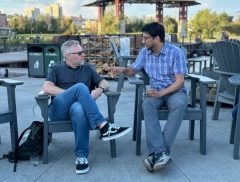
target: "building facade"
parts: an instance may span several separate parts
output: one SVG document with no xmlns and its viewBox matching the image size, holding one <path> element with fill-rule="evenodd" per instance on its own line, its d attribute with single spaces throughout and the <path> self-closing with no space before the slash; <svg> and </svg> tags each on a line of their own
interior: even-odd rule
<svg viewBox="0 0 240 182">
<path fill-rule="evenodd" d="M 31 7 L 30 8 L 26 8 L 24 12 L 26 16 L 33 19 L 34 20 L 38 19 L 37 18 L 40 14 L 40 9 L 39 8 Z"/>
<path fill-rule="evenodd" d="M 63 17 L 63 11 L 61 6 L 57 3 L 53 4 L 49 6 L 46 6 L 45 9 L 45 14 L 46 14 L 52 17 L 57 18 Z"/>
<path fill-rule="evenodd" d="M 0 11 L 0 27 L 7 27 L 7 18 L 6 14 L 2 14 Z"/>
</svg>

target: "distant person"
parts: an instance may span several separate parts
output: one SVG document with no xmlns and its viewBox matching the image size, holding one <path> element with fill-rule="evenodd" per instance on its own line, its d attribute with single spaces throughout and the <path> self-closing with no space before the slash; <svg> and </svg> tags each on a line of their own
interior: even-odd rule
<svg viewBox="0 0 240 182">
<path fill-rule="evenodd" d="M 75 138 L 75 142 L 76 168 L 75 170 L 77 174 L 82 174 L 88 172 L 89 168 L 88 158 L 89 152 L 89 131 L 92 129 L 100 129 L 100 138 L 104 141 L 116 139 L 128 133 L 131 129 L 127 127 L 118 127 L 116 124 L 108 123 L 100 112 L 95 102 L 96 99 L 101 96 L 103 92 L 107 91 L 109 88 L 108 82 L 98 75 L 95 70 L 88 65 L 83 65 L 84 61 L 84 52 L 78 41 L 74 40 L 64 42 L 61 48 L 62 54 L 66 61 L 65 64 L 50 67 L 47 79 L 44 83 L 43 88 L 44 93 L 52 95 L 54 97 L 49 106 L 49 116 L 51 121 L 58 120 L 66 120 L 70 119 L 72 122 Z"/>
<path fill-rule="evenodd" d="M 220 40 L 225 41 L 229 40 L 229 35 L 226 31 L 222 31 L 221 35 Z"/>
<path fill-rule="evenodd" d="M 164 26 L 156 22 L 153 22 L 145 25 L 142 29 L 142 42 L 145 46 L 140 52 L 134 63 L 129 67 L 110 67 L 106 69 L 116 74 L 123 73 L 127 75 L 134 75 L 139 71 L 143 69 L 147 74 L 149 76 L 151 89 L 146 92 L 147 96 L 144 100 L 142 106 L 144 117 L 146 133 L 146 138 L 149 155 L 143 162 L 147 170 L 151 172 L 157 171 L 163 168 L 172 161 L 170 154 L 172 145 L 175 139 L 183 119 L 184 114 L 188 103 L 186 88 L 184 86 L 184 77 L 187 73 L 186 59 L 182 50 L 172 44 L 165 42 L 165 31 Z M 158 109 L 165 104 L 169 109 L 169 117 L 163 129 L 161 127 L 158 117 Z"/>
<path fill-rule="evenodd" d="M 197 43 L 201 43 L 202 42 L 201 37 L 199 34 L 197 36 L 196 34 L 195 41 Z"/>
</svg>

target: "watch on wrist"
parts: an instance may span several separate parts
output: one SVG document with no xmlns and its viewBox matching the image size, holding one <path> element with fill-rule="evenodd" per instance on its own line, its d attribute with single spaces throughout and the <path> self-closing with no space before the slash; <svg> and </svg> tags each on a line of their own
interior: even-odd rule
<svg viewBox="0 0 240 182">
<path fill-rule="evenodd" d="M 104 94 L 105 90 L 103 87 L 99 86 L 98 88 L 101 88 L 103 91 Z"/>
</svg>

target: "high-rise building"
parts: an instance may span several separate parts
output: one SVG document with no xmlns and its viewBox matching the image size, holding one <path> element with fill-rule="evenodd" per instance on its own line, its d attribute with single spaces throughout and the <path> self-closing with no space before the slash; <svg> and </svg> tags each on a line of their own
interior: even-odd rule
<svg viewBox="0 0 240 182">
<path fill-rule="evenodd" d="M 7 18 L 6 14 L 2 14 L 0 10 L 0 27 L 7 27 Z"/>
<path fill-rule="evenodd" d="M 63 16 L 63 14 L 62 7 L 57 3 L 51 5 L 50 6 L 46 6 L 45 9 L 45 14 L 47 14 L 52 17 L 59 18 Z"/>
<path fill-rule="evenodd" d="M 31 18 L 35 20 L 40 14 L 40 9 L 39 8 L 31 7 L 30 8 L 26 8 L 24 11 L 24 12 L 26 16 Z"/>
</svg>

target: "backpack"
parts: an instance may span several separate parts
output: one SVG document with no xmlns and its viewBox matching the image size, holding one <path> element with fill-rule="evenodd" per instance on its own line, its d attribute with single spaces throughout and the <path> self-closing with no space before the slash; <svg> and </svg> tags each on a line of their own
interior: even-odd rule
<svg viewBox="0 0 240 182">
<path fill-rule="evenodd" d="M 25 129 L 20 135 L 17 141 L 15 149 L 15 152 L 11 152 L 11 151 L 6 155 L 4 155 L 2 159 L 7 158 L 8 158 L 9 162 L 15 163 L 14 164 L 14 170 L 12 171 L 16 172 L 16 169 L 18 160 L 30 160 L 30 156 L 42 155 L 43 151 L 43 122 L 37 121 L 33 121 L 30 126 Z M 25 141 L 20 144 L 22 145 L 19 145 L 24 135 L 28 130 L 29 133 Z"/>
</svg>

